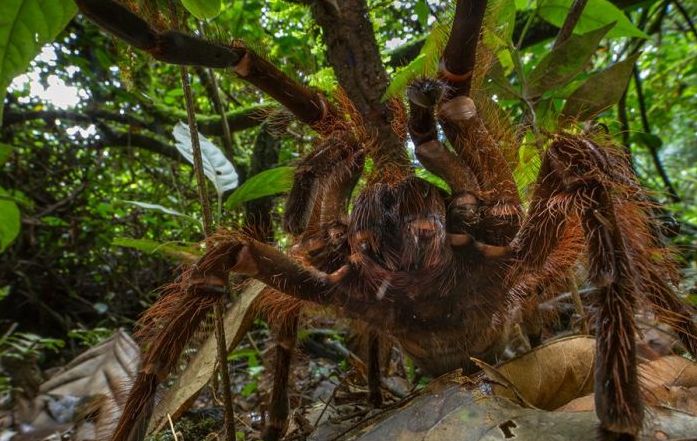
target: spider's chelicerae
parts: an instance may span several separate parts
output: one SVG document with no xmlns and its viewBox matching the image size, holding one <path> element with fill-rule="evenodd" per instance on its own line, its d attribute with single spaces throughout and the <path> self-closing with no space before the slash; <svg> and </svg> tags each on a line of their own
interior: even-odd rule
<svg viewBox="0 0 697 441">
<path fill-rule="evenodd" d="M 596 409 L 602 438 L 634 437 L 642 427 L 643 411 L 637 378 L 634 313 L 640 301 L 675 328 L 686 349 L 697 356 L 696 328 L 691 319 L 692 310 L 678 299 L 666 282 L 674 277 L 669 255 L 661 246 L 650 214 L 651 204 L 638 185 L 623 151 L 601 136 L 558 134 L 550 138 L 528 208 L 524 211 L 508 160 L 484 121 L 470 93 L 477 76 L 476 51 L 487 1 L 457 0 L 452 30 L 441 60 L 438 80 L 419 80 L 408 88 L 409 117 L 401 117 L 399 102 L 382 100 L 387 80 L 363 0 L 308 1 L 328 47 L 327 56 L 345 93 L 339 104 L 298 83 L 240 43 L 223 45 L 173 31 L 160 32 L 128 9 L 110 0 L 77 0 L 83 13 L 107 30 L 161 60 L 177 64 L 227 68 L 276 99 L 318 134 L 314 150 L 297 164 L 296 178 L 286 206 L 285 229 L 296 238 L 291 257 L 240 232 L 210 238 L 208 252 L 176 281 L 140 323 L 148 349 L 112 441 L 135 440 L 159 382 L 168 375 L 193 330 L 218 300 L 230 273 L 244 274 L 270 286 L 264 298 L 273 303 L 280 298 L 331 306 L 374 329 L 368 366 L 371 400 L 380 403 L 377 333 L 389 334 L 426 374 L 436 375 L 460 368 L 470 371 L 470 357 L 493 359 L 501 352 L 508 311 L 527 301 L 540 288 L 563 280 L 581 258 L 587 259 L 589 281 L 599 290 L 593 300 L 596 317 L 597 356 L 595 374 Z M 287 427 L 287 364 L 295 339 L 295 326 L 282 326 L 273 394 L 264 440 L 277 440 Z M 422 165 L 450 185 L 450 194 L 415 176 L 406 149 L 407 130 Z M 365 158 L 372 160 L 372 170 L 354 199 L 353 190 L 364 171 Z M 438 137 L 440 126 L 449 146 Z"/>
</svg>

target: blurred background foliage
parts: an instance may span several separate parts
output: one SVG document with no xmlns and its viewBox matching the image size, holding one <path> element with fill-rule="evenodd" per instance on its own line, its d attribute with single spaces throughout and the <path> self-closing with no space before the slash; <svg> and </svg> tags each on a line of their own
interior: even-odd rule
<svg viewBox="0 0 697 441">
<path fill-rule="evenodd" d="M 106 330 L 128 325 L 153 301 L 155 288 L 174 277 L 175 266 L 195 257 L 202 234 L 192 167 L 176 149 L 171 128 L 186 117 L 178 68 L 160 63 L 107 36 L 78 14 L 71 0 L 53 0 L 51 9 L 42 0 L 4 0 L 0 15 L 27 26 L 40 20 L 51 25 L 36 35 L 0 30 L 0 90 L 7 88 L 0 132 L 0 331 L 0 352 L 14 354 L 21 350 L 56 364 L 106 335 Z M 527 122 L 530 129 L 523 137 L 517 172 L 523 191 L 539 160 L 539 133 L 554 130 L 566 100 L 596 73 L 641 52 L 627 86 L 597 85 L 600 95 L 615 94 L 622 99 L 599 114 L 596 120 L 630 151 L 638 177 L 681 223 L 682 235 L 676 239 L 683 251 L 685 268 L 694 266 L 697 231 L 697 41 L 697 3 L 685 1 L 592 0 L 576 30 L 588 45 L 588 34 L 604 26 L 584 63 L 570 55 L 556 71 L 571 70 L 564 80 L 541 87 L 533 71 L 548 54 L 572 0 L 500 0 L 488 16 L 485 44 L 495 55 L 484 88 L 510 115 L 511 123 Z M 311 146 L 312 132 L 293 121 L 269 99 L 227 72 L 191 69 L 201 132 L 215 143 L 237 171 L 240 183 L 250 182 L 243 192 L 226 191 L 216 216 L 217 225 L 238 225 L 250 218 L 261 224 L 262 234 L 285 242 L 279 229 L 280 199 L 269 196 L 287 189 L 292 162 Z M 331 93 L 336 89 L 334 74 L 325 61 L 320 32 L 303 1 L 275 0 L 182 1 L 187 10 L 207 20 L 188 19 L 189 28 L 221 42 L 239 38 L 296 78 Z M 413 77 L 432 72 L 444 31 L 448 29 L 449 2 L 434 0 L 369 0 L 370 13 L 384 61 L 394 81 L 388 93 L 397 96 Z M 232 133 L 229 140 L 222 138 L 221 111 L 226 115 Z M 68 343 L 60 352 L 56 338 Z M 217 200 L 214 188 L 209 187 L 211 201 Z M 218 85 L 220 104 L 212 91 Z M 261 178 L 251 177 L 274 168 Z"/>
</svg>

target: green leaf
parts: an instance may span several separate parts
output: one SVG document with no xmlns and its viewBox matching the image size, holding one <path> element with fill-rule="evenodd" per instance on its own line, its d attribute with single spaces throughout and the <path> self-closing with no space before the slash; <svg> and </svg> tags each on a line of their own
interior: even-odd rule
<svg viewBox="0 0 697 441">
<path fill-rule="evenodd" d="M 615 26 L 608 32 L 608 37 L 632 37 L 647 38 L 649 36 L 632 24 L 626 16 L 623 11 L 607 0 L 589 0 L 579 20 L 574 29 L 574 33 L 584 34 L 591 31 L 615 22 Z M 556 26 L 561 27 L 567 15 L 573 0 L 539 0 L 538 13 L 543 19 Z"/>
<path fill-rule="evenodd" d="M 8 198 L 9 194 L 4 189 L 0 188 L 0 253 L 5 251 L 9 245 L 13 242 L 18 235 L 20 230 L 21 222 L 20 212 L 16 203 L 12 200 Z"/>
<path fill-rule="evenodd" d="M 215 18 L 220 13 L 221 7 L 221 0 L 182 0 L 182 3 L 187 10 L 195 17 L 202 20 L 209 20 Z"/>
<path fill-rule="evenodd" d="M 606 69 L 591 76 L 569 96 L 562 111 L 562 117 L 584 121 L 589 119 L 613 105 L 620 99 L 626 87 L 632 72 L 634 64 L 640 54 L 634 54 L 626 59 L 613 65 Z"/>
<path fill-rule="evenodd" d="M 13 150 L 13 147 L 7 144 L 1 143 L 0 144 L 0 166 L 4 164 L 9 158 L 9 157 Z"/>
<path fill-rule="evenodd" d="M 125 237 L 117 237 L 112 240 L 111 245 L 139 250 L 149 254 L 161 254 L 165 256 L 181 262 L 194 262 L 201 254 L 200 249 L 193 245 L 181 245 L 174 243 L 160 243 L 156 241 L 147 239 L 137 239 Z"/>
<path fill-rule="evenodd" d="M 198 220 L 190 216 L 173 209 L 157 204 L 148 203 L 144 202 L 127 200 L 123 200 L 124 203 L 137 206 L 144 209 L 158 211 L 167 214 L 186 218 L 193 221 L 198 222 Z"/>
<path fill-rule="evenodd" d="M 663 143 L 662 139 L 658 136 L 650 133 L 640 132 L 635 135 L 639 142 L 649 148 L 649 149 L 657 151 L 662 147 Z"/>
<path fill-rule="evenodd" d="M 449 193 L 453 192 L 452 191 L 449 185 L 441 178 L 422 167 L 416 167 L 415 172 L 416 176 L 440 188 Z"/>
<path fill-rule="evenodd" d="M 53 40 L 64 28 L 78 10 L 73 0 L 1 0 L 0 5 L 0 96 L 4 97 L 5 91 L 13 78 L 26 70 L 30 62 L 37 54 L 43 45 Z M 2 119 L 2 106 L 0 102 L 0 122 Z"/>
<path fill-rule="evenodd" d="M 263 197 L 269 196 L 289 191 L 292 186 L 294 173 L 294 167 L 285 166 L 270 169 L 253 176 L 247 180 L 229 196 L 225 204 L 228 209 L 233 209 L 245 202 Z"/>
<path fill-rule="evenodd" d="M 428 18 L 430 14 L 430 11 L 426 0 L 419 0 L 414 7 L 414 12 L 417 16 L 419 22 L 422 27 L 428 26 Z"/>
<path fill-rule="evenodd" d="M 585 69 L 601 40 L 615 24 L 611 23 L 596 30 L 580 35 L 573 35 L 546 55 L 537 65 L 530 74 L 528 78 L 527 93 L 528 98 L 536 98 L 545 92 L 564 85 Z"/>
</svg>

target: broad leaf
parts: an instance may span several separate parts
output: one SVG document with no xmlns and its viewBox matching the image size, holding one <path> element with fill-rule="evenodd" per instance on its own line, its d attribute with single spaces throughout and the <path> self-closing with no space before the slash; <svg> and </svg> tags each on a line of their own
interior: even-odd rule
<svg viewBox="0 0 697 441">
<path fill-rule="evenodd" d="M 575 336 L 550 341 L 532 351 L 507 361 L 493 370 L 497 375 L 506 379 L 505 384 L 492 376 L 485 368 L 484 373 L 504 386 L 494 385 L 493 390 L 495 394 L 515 401 L 517 397 L 509 388 L 513 388 L 535 407 L 547 410 L 553 410 L 578 397 L 593 391 L 593 381 L 595 341 L 592 337 Z"/>
<path fill-rule="evenodd" d="M 221 0 L 182 0 L 182 3 L 187 10 L 198 19 L 205 20 L 213 19 L 220 13 L 221 7 Z"/>
<path fill-rule="evenodd" d="M 428 24 L 428 19 L 430 14 L 430 10 L 426 0 L 418 0 L 414 8 L 414 12 L 417 16 L 419 22 L 422 27 L 426 27 Z"/>
<path fill-rule="evenodd" d="M 4 99 L 5 91 L 13 78 L 26 70 L 30 62 L 37 54 L 43 45 L 52 41 L 76 13 L 77 9 L 73 0 L 1 0 L 0 5 L 0 97 Z M 2 103 L 0 103 L 0 121 L 2 121 Z"/>
<path fill-rule="evenodd" d="M 186 263 L 193 263 L 200 257 L 201 251 L 193 245 L 181 245 L 174 243 L 161 243 L 153 240 L 145 239 L 138 239 L 123 237 L 118 237 L 112 240 L 112 246 L 117 246 L 134 249 L 145 252 L 149 254 L 161 254 L 179 262 Z"/>
<path fill-rule="evenodd" d="M 137 371 L 140 352 L 137 344 L 122 330 L 117 330 L 114 335 L 100 344 L 91 348 L 77 357 L 48 380 L 40 386 L 40 392 L 45 394 L 58 395 L 86 396 L 97 395 L 109 395 L 115 400 L 120 391 L 112 389 L 120 384 L 133 379 Z"/>
<path fill-rule="evenodd" d="M 21 222 L 20 212 L 17 204 L 4 189 L 0 188 L 0 253 L 7 249 L 7 248 L 15 239 L 19 233 Z"/>
<path fill-rule="evenodd" d="M 218 147 L 205 137 L 199 133 L 199 136 L 204 173 L 214 185 L 218 195 L 222 195 L 226 191 L 236 188 L 238 184 L 238 175 L 233 166 Z M 187 124 L 180 122 L 173 128 L 173 135 L 176 141 L 176 147 L 183 156 L 192 164 L 194 163 L 193 156 L 193 150 L 189 128 Z"/>
<path fill-rule="evenodd" d="M 144 202 L 127 200 L 123 200 L 123 202 L 129 204 L 134 205 L 147 210 L 151 210 L 158 211 L 163 213 L 186 218 L 194 221 L 198 222 L 198 220 L 190 216 L 173 209 L 157 204 L 153 204 Z"/>
<path fill-rule="evenodd" d="M 583 34 L 615 22 L 615 25 L 608 34 L 609 37 L 631 37 L 648 38 L 648 36 L 629 21 L 622 10 L 607 0 L 589 0 L 579 20 L 574 29 L 574 33 Z M 567 15 L 573 0 L 540 0 L 538 4 L 538 13 L 543 19 L 556 26 L 561 27 Z"/>
<path fill-rule="evenodd" d="M 613 23 L 582 35 L 573 35 L 546 55 L 536 66 L 528 77 L 527 96 L 533 98 L 540 96 L 545 92 L 564 85 L 585 69 L 600 41 L 614 25 Z"/>
<path fill-rule="evenodd" d="M 453 192 L 452 191 L 449 185 L 441 178 L 433 173 L 422 167 L 416 167 L 415 172 L 416 176 L 440 188 L 449 193 Z"/>
<path fill-rule="evenodd" d="M 248 179 L 230 195 L 226 202 L 226 208 L 232 209 L 247 201 L 286 192 L 292 187 L 294 171 L 293 167 L 276 167 L 262 172 Z"/>
<path fill-rule="evenodd" d="M 611 66 L 607 69 L 591 76 L 569 96 L 562 111 L 562 117 L 584 121 L 589 119 L 613 105 L 620 99 L 626 87 L 632 72 L 634 64 L 640 54 L 634 54 L 628 58 Z"/>
</svg>

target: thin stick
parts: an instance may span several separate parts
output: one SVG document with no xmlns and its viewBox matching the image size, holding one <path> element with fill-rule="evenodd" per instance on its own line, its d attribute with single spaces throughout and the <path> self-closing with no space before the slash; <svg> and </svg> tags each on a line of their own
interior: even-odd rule
<svg viewBox="0 0 697 441">
<path fill-rule="evenodd" d="M 693 35 L 697 38 L 697 29 L 691 18 L 689 13 L 679 1 L 673 0 L 672 4 L 673 3 L 686 22 L 691 31 Z"/>
<path fill-rule="evenodd" d="M 574 276 L 572 274 L 570 278 L 571 286 L 570 290 L 576 311 L 580 318 L 581 324 L 581 329 L 582 333 L 588 335 L 590 332 L 588 326 L 588 322 L 586 317 L 584 308 L 580 293 Z"/>
<path fill-rule="evenodd" d="M 169 413 L 167 413 L 167 417 L 174 441 L 179 441 L 178 438 L 177 434 L 174 427 L 173 422 Z"/>
<path fill-rule="evenodd" d="M 189 127 L 192 144 L 194 167 L 199 197 L 202 208 L 204 231 L 206 239 L 212 233 L 213 223 L 210 206 L 206 191 L 207 183 L 204 175 L 200 142 L 196 121 L 195 110 L 187 66 L 181 66 L 180 70 L 182 85 L 184 93 Z M 217 347 L 217 352 L 223 388 L 225 431 L 225 441 L 235 441 L 236 437 L 235 419 L 229 374 L 227 367 L 227 348 L 223 322 L 224 308 L 224 297 L 216 303 L 214 309 Z M 176 24 L 176 11 L 170 1 L 170 6 Z M 225 118 L 223 113 L 222 117 L 224 122 Z"/>
<path fill-rule="evenodd" d="M 555 41 L 553 48 L 556 48 L 569 38 L 572 34 L 573 30 L 580 18 L 586 5 L 588 0 L 575 0 L 570 9 Z"/>
<path fill-rule="evenodd" d="M 204 230 L 204 234 L 206 238 L 211 234 L 213 226 L 211 212 L 206 190 L 206 182 L 203 170 L 200 142 L 196 122 L 194 105 L 187 68 L 182 66 L 180 70 L 186 105 L 189 126 L 191 137 L 195 172 L 200 202 L 202 206 Z M 233 404 L 229 374 L 227 367 L 227 347 L 223 323 L 224 307 L 219 301 L 215 306 L 215 322 L 218 358 L 223 389 L 223 397 L 225 409 L 225 441 L 234 441 L 236 434 Z"/>
</svg>

